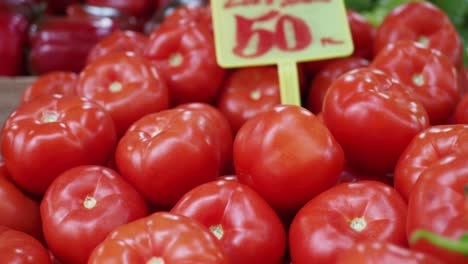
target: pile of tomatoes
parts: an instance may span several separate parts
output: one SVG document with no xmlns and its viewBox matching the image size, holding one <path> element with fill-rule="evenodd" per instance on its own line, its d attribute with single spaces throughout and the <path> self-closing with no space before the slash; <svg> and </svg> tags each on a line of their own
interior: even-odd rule
<svg viewBox="0 0 468 264">
<path fill-rule="evenodd" d="M 462 61 L 463 51 L 461 38 L 446 15 L 432 4 L 420 1 L 399 6 L 387 15 L 381 25 L 375 28 L 356 12 L 349 10 L 348 16 L 356 51 L 348 57 L 299 64 L 303 106 L 281 105 L 277 72 L 273 65 L 225 70 L 216 64 L 210 7 L 179 7 L 149 36 L 129 31 L 119 31 L 100 41 L 89 54 L 86 67 L 78 74 L 70 72 L 51 72 L 41 76 L 25 90 L 18 107 L 7 119 L 1 131 L 0 196 L 0 263 L 135 263 L 158 264 L 183 263 L 232 263 L 236 264 L 321 263 L 468 263 L 468 81 L 468 76 Z"/>
</svg>

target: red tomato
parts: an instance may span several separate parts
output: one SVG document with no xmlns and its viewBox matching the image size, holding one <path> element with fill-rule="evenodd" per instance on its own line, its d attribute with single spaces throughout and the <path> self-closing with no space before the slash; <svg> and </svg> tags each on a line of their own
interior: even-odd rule
<svg viewBox="0 0 468 264">
<path fill-rule="evenodd" d="M 0 16 L 0 38 L 1 42 L 0 51 L 0 76 L 11 76 L 20 75 L 24 72 L 23 65 L 24 49 L 27 42 L 27 34 L 29 26 L 29 23 L 26 17 L 19 13 L 8 11 L 8 6 L 4 7 L 1 7 Z"/>
<path fill-rule="evenodd" d="M 127 52 L 131 52 L 140 55 L 144 55 L 144 50 L 148 42 L 148 37 L 140 33 L 133 31 L 117 31 L 106 37 L 99 42 L 93 47 L 88 55 L 87 60 L 88 65 L 93 62 L 102 57 L 115 53 Z"/>
<path fill-rule="evenodd" d="M 42 227 L 38 203 L 25 195 L 19 188 L 10 181 L 6 167 L 3 162 L 0 162 L 0 200 L 2 201 L 0 204 L 0 226 L 8 227 L 28 234 L 39 240 L 43 240 Z"/>
<path fill-rule="evenodd" d="M 231 72 L 224 82 L 223 87 L 217 102 L 217 107 L 227 118 L 234 132 L 237 132 L 246 121 L 262 113 L 270 110 L 275 106 L 281 103 L 278 75 L 276 67 L 270 66 L 259 66 L 257 67 L 249 67 L 236 69 Z"/>
<path fill-rule="evenodd" d="M 366 172 L 364 172 L 352 167 L 347 164 L 345 164 L 345 166 L 343 170 L 340 175 L 340 177 L 337 183 L 337 185 L 345 182 L 357 182 L 365 180 L 370 180 L 379 181 L 387 184 L 391 186 L 393 186 L 393 175 L 389 173 L 387 174 L 373 174 Z"/>
<path fill-rule="evenodd" d="M 80 263 L 86 263 L 94 248 L 105 239 L 108 234 L 119 226 L 146 216 L 148 212 L 143 197 L 129 184 L 114 171 L 105 167 L 88 165 L 76 167 L 66 171 L 57 177 L 49 187 L 41 203 L 41 216 L 43 220 L 44 235 L 48 245 L 53 254 L 67 264 Z"/>
<path fill-rule="evenodd" d="M 384 20 L 377 30 L 374 42 L 374 54 L 376 54 L 388 44 L 401 40 L 410 40 L 417 41 L 426 46 L 439 50 L 448 57 L 456 68 L 462 67 L 463 47 L 461 38 L 448 17 L 443 11 L 434 5 L 425 1 L 420 2 L 412 2 L 398 6 L 386 16 Z"/>
<path fill-rule="evenodd" d="M 153 1 L 149 0 L 134 0 L 130 1 L 126 0 L 86 0 L 85 2 L 90 5 L 97 6 L 114 8 L 125 14 L 135 16 L 139 16 L 147 14 L 152 10 Z"/>
<path fill-rule="evenodd" d="M 121 174 L 145 196 L 153 205 L 165 209 L 172 207 L 185 193 L 198 185 L 215 179 L 219 175 L 220 165 L 220 150 L 214 137 L 216 126 L 204 112 L 177 108 L 145 116 L 133 124 L 119 142 L 116 152 L 116 163 Z"/>
<path fill-rule="evenodd" d="M 424 171 L 412 190 L 408 205 L 408 212 L 407 231 L 410 241 L 410 246 L 412 249 L 430 254 L 444 261 L 444 263 L 454 264 L 467 263 L 466 251 L 468 250 L 465 239 L 467 234 L 468 226 L 467 188 L 468 184 L 468 155 L 462 155 L 457 156 L 452 155 L 440 160 Z M 449 249 L 448 243 L 439 239 L 434 238 L 434 236 L 439 236 L 443 239 L 449 239 L 460 240 L 458 244 L 464 247 L 464 252 L 459 252 Z M 419 240 L 414 240 L 418 230 L 424 230 L 420 235 Z M 429 231 L 433 235 L 427 235 Z"/>
<path fill-rule="evenodd" d="M 134 54 L 122 53 L 117 53 L 101 58 L 90 64 L 84 69 L 80 76 L 76 89 L 78 95 L 89 98 L 103 106 L 111 115 L 117 128 L 117 133 L 119 137 L 124 134 L 130 125 L 145 115 L 163 110 L 169 108 L 169 95 L 167 87 L 165 83 L 151 63 L 143 57 Z"/>
<path fill-rule="evenodd" d="M 196 6 L 198 5 L 192 6 L 184 5 L 177 7 L 174 11 L 164 18 L 163 25 L 172 25 L 181 24 L 186 25 L 195 23 L 201 24 L 211 31 L 213 30 L 211 11 L 210 6 Z"/>
<path fill-rule="evenodd" d="M 462 98 L 462 99 L 457 105 L 455 111 L 454 119 L 455 123 L 462 124 L 468 124 L 468 94 L 465 94 Z"/>
<path fill-rule="evenodd" d="M 25 190 L 37 195 L 43 195 L 51 183 L 59 174 L 68 169 L 79 165 L 90 164 L 104 164 L 109 158 L 114 149 L 116 142 L 115 126 L 109 114 L 101 107 L 95 103 L 77 96 L 63 97 L 55 95 L 41 97 L 21 106 L 9 116 L 3 127 L 2 152 L 7 168 L 15 182 Z"/>
<path fill-rule="evenodd" d="M 430 167 L 439 160 L 447 156 L 454 154 L 464 155 L 468 154 L 468 125 L 463 125 L 446 125 L 434 126 L 427 129 L 418 134 L 410 143 L 400 157 L 394 172 L 394 179 L 395 187 L 407 200 L 413 187 L 423 171 Z"/>
<path fill-rule="evenodd" d="M 394 245 L 390 243 L 374 242 L 367 242 L 353 245 L 352 248 L 339 255 L 335 264 L 376 264 L 374 263 L 384 264 L 442 264 L 442 262 L 426 254 L 419 252 L 409 250 L 406 248 Z"/>
<path fill-rule="evenodd" d="M 234 159 L 235 169 L 240 182 L 248 185 L 258 192 L 273 208 L 282 213 L 290 213 L 298 210 L 314 196 L 332 186 L 337 182 L 344 165 L 344 153 L 329 131 L 314 115 L 305 109 L 295 106 L 281 105 L 250 120 L 239 130 L 234 142 Z"/>
<path fill-rule="evenodd" d="M 72 72 L 62 71 L 55 71 L 40 76 L 28 87 L 23 91 L 21 99 L 22 104 L 26 103 L 40 96 L 44 95 L 48 95 L 57 94 L 67 96 L 76 95 L 75 89 L 78 77 L 76 73 Z"/>
<path fill-rule="evenodd" d="M 382 72 L 368 68 L 361 68 L 344 74 L 331 85 L 324 100 L 323 113 L 324 122 L 343 149 L 350 165 L 358 169 L 376 173 L 383 173 L 392 172 L 400 155 L 414 136 L 430 125 L 425 108 L 414 99 L 407 88 Z"/>
<path fill-rule="evenodd" d="M 197 187 L 185 194 L 171 210 L 172 213 L 183 215 L 195 219 L 208 228 L 220 241 L 231 263 L 255 264 L 262 263 L 279 263 L 284 257 L 286 246 L 286 233 L 278 216 L 262 197 L 249 187 L 232 180 L 217 180 Z"/>
<path fill-rule="evenodd" d="M 309 91 L 307 101 L 307 108 L 311 111 L 316 114 L 320 113 L 322 110 L 324 97 L 330 86 L 338 77 L 347 72 L 351 70 L 368 66 L 371 63 L 367 60 L 362 58 L 356 57 L 350 57 L 348 58 L 338 59 L 333 61 L 329 63 L 320 70 L 314 77 L 312 81 L 309 86 Z"/>
<path fill-rule="evenodd" d="M 291 259 L 294 264 L 310 263 L 311 258 L 316 264 L 327 263 L 335 263 L 337 256 L 357 243 L 369 241 L 380 242 L 387 242 L 402 246 L 407 245 L 405 227 L 407 212 L 407 207 L 404 200 L 395 189 L 385 184 L 374 181 L 362 181 L 354 183 L 344 183 L 328 189 L 312 199 L 298 212 L 291 225 L 289 233 L 289 240 Z"/>
<path fill-rule="evenodd" d="M 446 56 L 435 50 L 413 41 L 399 41 L 389 45 L 381 50 L 374 59 L 371 66 L 381 70 L 403 83 L 408 87 L 415 98 L 420 101 L 425 108 L 429 116 L 430 122 L 433 125 L 444 123 L 450 116 L 459 100 L 459 82 L 456 70 Z"/>
<path fill-rule="evenodd" d="M 42 245 L 41 243 L 29 235 L 25 233 L 7 228 L 7 227 L 0 226 L 0 263 L 14 263 L 25 264 L 29 263 L 34 264 L 50 264 L 51 262 L 48 252 Z"/>
<path fill-rule="evenodd" d="M 219 142 L 221 165 L 220 169 L 221 173 L 226 173 L 231 168 L 232 164 L 232 155 L 233 135 L 228 119 L 216 108 L 208 104 L 202 103 L 186 103 L 188 104 L 179 105 L 178 108 L 190 110 L 194 111 L 199 110 L 209 118 L 209 122 L 214 124 L 217 128 L 211 131 L 218 135 L 214 136 L 219 138 Z"/>
<path fill-rule="evenodd" d="M 174 105 L 190 102 L 212 102 L 218 94 L 222 82 L 224 78 L 224 69 L 217 65 L 213 37 L 210 31 L 200 24 L 193 24 L 187 25 L 181 24 L 179 25 L 172 25 L 162 26 L 156 29 L 151 33 L 149 43 L 145 52 L 146 56 L 156 65 L 167 82 L 169 87 L 171 102 Z"/>
<path fill-rule="evenodd" d="M 163 212 L 158 212 L 147 217 L 119 227 L 108 236 L 94 251 L 88 262 L 90 264 L 125 263 L 145 263 L 149 264 L 156 263 L 173 264 L 180 263 L 203 264 L 225 264 L 229 263 L 228 259 L 223 250 L 220 244 L 207 228 L 195 221 L 187 217 Z"/>
</svg>

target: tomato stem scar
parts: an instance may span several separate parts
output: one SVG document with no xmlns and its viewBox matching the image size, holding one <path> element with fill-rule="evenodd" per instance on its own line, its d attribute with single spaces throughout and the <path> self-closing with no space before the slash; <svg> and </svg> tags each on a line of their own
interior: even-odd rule
<svg viewBox="0 0 468 264">
<path fill-rule="evenodd" d="M 413 84 L 415 84 L 415 85 L 420 87 L 424 85 L 425 83 L 425 79 L 423 74 L 419 73 L 415 74 L 414 74 L 412 78 Z"/>
<path fill-rule="evenodd" d="M 56 122 L 58 121 L 59 113 L 58 113 L 55 111 L 46 111 L 42 113 L 41 122 L 44 123 L 49 123 Z"/>
<path fill-rule="evenodd" d="M 110 91 L 116 93 L 114 92 L 118 92 L 122 91 L 122 84 L 119 82 L 113 82 L 109 85 L 109 89 Z"/>
<path fill-rule="evenodd" d="M 367 224 L 366 220 L 364 218 L 359 217 L 352 219 L 350 222 L 350 227 L 356 231 L 359 232 L 363 231 L 366 228 Z"/>
<path fill-rule="evenodd" d="M 220 224 L 216 225 L 213 225 L 209 227 L 210 231 L 215 235 L 218 240 L 220 240 L 222 239 L 224 235 L 224 231 L 222 225 Z"/>
<path fill-rule="evenodd" d="M 418 40 L 419 43 L 425 46 L 428 46 L 429 42 L 429 39 L 425 36 L 420 36 L 420 38 Z"/>
<path fill-rule="evenodd" d="M 161 257 L 153 257 L 149 259 L 146 263 L 147 264 L 165 264 L 165 262 L 163 258 Z"/>
<path fill-rule="evenodd" d="M 256 100 L 255 101 L 260 99 L 261 95 L 261 92 L 258 90 L 254 90 L 250 93 L 250 97 L 252 100 Z"/>
<path fill-rule="evenodd" d="M 87 209 L 92 209 L 96 206 L 97 202 L 95 198 L 91 196 L 86 196 L 86 197 L 83 202 L 84 207 Z"/>
<path fill-rule="evenodd" d="M 170 55 L 169 60 L 169 65 L 173 67 L 175 67 L 180 66 L 183 62 L 184 58 L 183 57 L 180 53 L 174 53 Z"/>
<path fill-rule="evenodd" d="M 411 235 L 409 240 L 410 244 L 416 244 L 420 239 L 424 239 L 428 241 L 432 244 L 440 248 L 446 249 L 458 253 L 463 254 L 468 257 L 468 233 L 464 233 L 459 240 L 456 240 L 441 236 L 431 232 L 424 230 L 421 229 L 414 231 Z"/>
</svg>

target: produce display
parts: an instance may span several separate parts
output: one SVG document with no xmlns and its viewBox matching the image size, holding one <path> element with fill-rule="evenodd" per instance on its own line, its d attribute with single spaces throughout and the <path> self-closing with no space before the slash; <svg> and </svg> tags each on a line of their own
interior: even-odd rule
<svg viewBox="0 0 468 264">
<path fill-rule="evenodd" d="M 139 263 L 144 264 L 210 263 L 253 264 L 394 264 L 459 264 L 468 263 L 468 77 L 467 64 L 468 1 L 348 0 L 344 3 L 355 49 L 350 56 L 298 63 L 301 105 L 282 104 L 278 66 L 268 65 L 224 69 L 217 63 L 210 1 L 179 0 L 85 1 L 0 0 L 0 78 L 36 77 L 31 84 L 18 91 L 18 102 L 0 129 L 0 263 L 75 264 Z M 256 1 L 229 0 L 230 5 L 249 5 Z M 259 30 L 250 32 L 254 41 L 245 41 L 245 46 L 254 45 Z"/>
</svg>

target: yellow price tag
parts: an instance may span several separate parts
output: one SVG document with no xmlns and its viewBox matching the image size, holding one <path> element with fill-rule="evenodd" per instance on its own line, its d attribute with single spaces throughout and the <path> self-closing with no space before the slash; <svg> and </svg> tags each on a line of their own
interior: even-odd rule
<svg viewBox="0 0 468 264">
<path fill-rule="evenodd" d="M 353 51 L 353 46 L 351 34 L 347 19 L 344 0 L 212 0 L 211 4 L 216 48 L 216 53 L 218 64 L 226 68 L 261 65 L 277 64 L 279 76 L 282 103 L 300 105 L 299 82 L 298 77 L 297 62 L 317 60 L 350 55 Z"/>
</svg>

